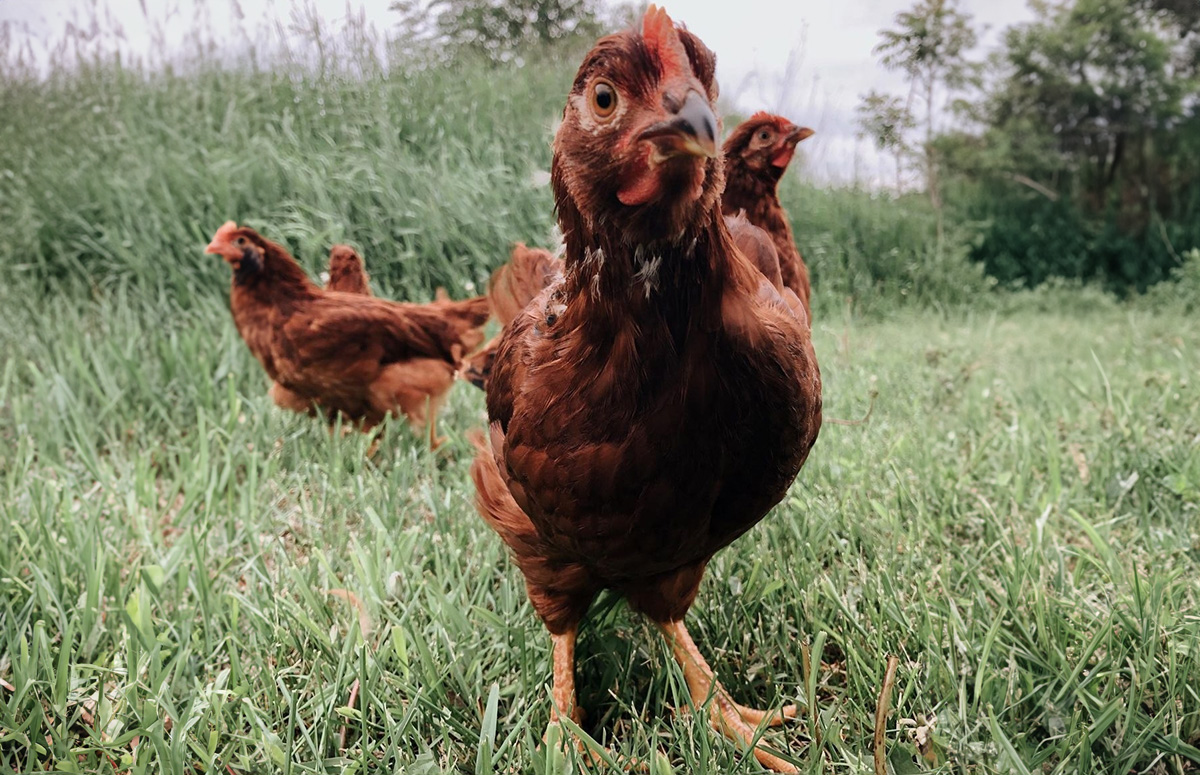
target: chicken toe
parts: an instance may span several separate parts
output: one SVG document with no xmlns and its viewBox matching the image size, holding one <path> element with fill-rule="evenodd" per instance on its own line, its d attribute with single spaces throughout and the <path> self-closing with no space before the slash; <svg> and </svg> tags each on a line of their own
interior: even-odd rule
<svg viewBox="0 0 1200 775">
<path fill-rule="evenodd" d="M 758 762 L 772 771 L 783 773 L 799 773 L 799 768 L 756 745 L 756 727 L 764 723 L 768 726 L 779 726 L 785 718 L 794 718 L 798 712 L 794 705 L 773 711 L 763 711 L 738 705 L 716 679 L 711 669 L 699 651 L 682 621 L 657 622 L 671 647 L 674 655 L 683 670 L 694 708 L 699 709 L 711 700 L 709 710 L 711 726 L 727 738 L 751 749 Z"/>
<path fill-rule="evenodd" d="M 777 710 L 766 711 L 752 708 L 735 703 L 734 706 L 738 713 L 745 722 L 753 727 L 763 724 L 768 727 L 781 727 L 785 721 L 795 719 L 798 715 L 798 706 L 794 704 L 787 705 Z"/>
</svg>

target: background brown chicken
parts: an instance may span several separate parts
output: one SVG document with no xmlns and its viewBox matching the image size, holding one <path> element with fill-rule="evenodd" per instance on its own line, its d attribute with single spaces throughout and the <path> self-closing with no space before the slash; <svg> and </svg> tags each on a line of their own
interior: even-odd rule
<svg viewBox="0 0 1200 775">
<path fill-rule="evenodd" d="M 431 444 L 436 445 L 435 419 L 437 410 L 452 385 L 464 354 L 482 342 L 482 327 L 490 315 L 485 296 L 458 302 L 446 300 L 423 305 L 391 302 L 366 295 L 324 290 L 314 284 L 283 247 L 262 237 L 253 230 L 228 221 L 218 230 L 206 252 L 220 255 L 232 266 L 231 308 L 238 331 L 272 380 L 281 388 L 271 395 L 281 407 L 308 413 L 315 405 L 332 419 L 339 414 L 359 423 L 364 430 L 372 428 L 391 412 L 402 412 L 418 432 L 428 427 Z"/>
<path fill-rule="evenodd" d="M 572 656 L 577 629 L 596 593 L 608 587 L 660 626 L 680 664 L 696 707 L 708 706 L 714 728 L 748 746 L 757 724 L 794 714 L 794 708 L 770 714 L 737 705 L 719 684 L 682 623 L 712 555 L 757 523 L 785 494 L 817 437 L 821 415 L 820 376 L 798 298 L 781 295 L 738 248 L 719 209 L 724 169 L 716 148 L 714 56 L 694 35 L 676 28 L 665 12 L 650 6 L 639 29 L 604 38 L 588 53 L 575 79 L 554 144 L 552 183 L 565 245 L 564 273 L 513 320 L 499 342 L 487 390 L 491 448 L 481 448 L 472 468 L 480 513 L 511 548 L 526 580 L 529 597 L 553 638 L 555 714 L 576 717 Z M 755 747 L 758 761 L 780 771 L 796 771 L 787 761 Z"/>
<path fill-rule="evenodd" d="M 346 245 L 334 245 L 330 252 L 329 263 L 329 276 L 325 286 L 326 290 L 370 296 L 369 277 L 365 270 L 361 257 L 350 247 Z"/>
<path fill-rule="evenodd" d="M 723 148 L 727 170 L 726 188 L 722 198 L 722 210 L 731 216 L 744 210 L 749 222 L 767 232 L 773 240 L 778 256 L 783 283 L 795 293 L 803 303 L 806 313 L 810 313 L 811 286 L 807 268 L 796 245 L 789 220 L 779 200 L 777 192 L 778 184 L 791 161 L 798 143 L 812 135 L 814 130 L 797 126 L 780 116 L 759 112 L 738 126 L 725 141 Z"/>
<path fill-rule="evenodd" d="M 523 243 L 519 242 L 514 245 L 508 262 L 494 271 L 489 281 L 487 295 L 492 314 L 503 328 L 508 326 L 527 305 L 562 272 L 564 262 L 545 249 L 528 247 Z M 484 390 L 503 331 L 467 359 L 463 372 L 464 377 L 477 387 Z"/>
<path fill-rule="evenodd" d="M 337 244 L 331 248 L 329 259 L 328 276 L 324 286 L 325 290 L 364 295 L 368 296 L 372 295 L 368 283 L 368 277 L 361 258 L 354 249 L 347 245 Z M 315 413 L 316 409 L 312 402 L 294 393 L 273 380 L 267 393 L 277 405 L 303 412 Z"/>
</svg>

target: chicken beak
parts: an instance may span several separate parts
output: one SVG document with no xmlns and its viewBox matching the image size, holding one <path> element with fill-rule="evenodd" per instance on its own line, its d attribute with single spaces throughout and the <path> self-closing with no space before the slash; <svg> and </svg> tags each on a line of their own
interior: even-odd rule
<svg viewBox="0 0 1200 775">
<path fill-rule="evenodd" d="M 770 159 L 771 165 L 784 170 L 790 163 L 793 157 L 798 143 L 813 135 L 814 131 L 810 128 L 791 125 L 789 129 L 785 132 L 773 148 L 773 154 Z"/>
<path fill-rule="evenodd" d="M 657 150 L 659 160 L 685 155 L 702 158 L 713 158 L 717 156 L 716 134 L 717 120 L 707 100 L 697 91 L 691 90 L 673 117 L 648 127 L 637 136 L 639 140 L 652 142 Z"/>
<path fill-rule="evenodd" d="M 241 258 L 241 252 L 232 242 L 233 236 L 237 231 L 237 224 L 233 221 L 227 221 L 217 231 L 205 250 L 205 254 L 217 254 L 230 261 Z"/>
<path fill-rule="evenodd" d="M 229 263 L 234 264 L 242 259 L 243 252 L 227 240 L 219 236 L 213 239 L 205 249 L 205 254 L 215 254 L 220 256 Z"/>
<path fill-rule="evenodd" d="M 794 143 L 798 143 L 812 136 L 816 132 L 810 128 L 798 126 L 793 126 L 787 136 L 788 140 Z"/>
</svg>

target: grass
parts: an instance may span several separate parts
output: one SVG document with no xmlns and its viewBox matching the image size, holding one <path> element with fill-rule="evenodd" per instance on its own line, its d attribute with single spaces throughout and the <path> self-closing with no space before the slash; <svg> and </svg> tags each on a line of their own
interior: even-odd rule
<svg viewBox="0 0 1200 775">
<path fill-rule="evenodd" d="M 0 105 L 0 415 L 0 771 L 159 772 L 563 772 L 563 765 L 537 748 L 548 722 L 549 641 L 526 601 L 520 574 L 472 508 L 465 433 L 484 422 L 481 395 L 456 387 L 441 425 L 452 441 L 436 456 L 397 423 L 372 461 L 361 436 L 341 436 L 269 406 L 265 378 L 236 335 L 226 305 L 227 269 L 201 250 L 216 225 L 231 217 L 263 227 L 316 271 L 331 240 L 361 246 L 378 291 L 397 298 L 428 299 L 437 284 L 460 296 L 480 284 L 515 239 L 544 243 L 553 221 L 548 190 L 530 183 L 549 164 L 548 138 L 572 71 L 561 59 L 494 68 L 460 61 L 432 68 L 358 60 L 320 68 L 143 70 L 98 59 L 52 70 L 45 81 L 8 69 Z M 932 216 L 921 202 L 815 190 L 789 178 L 784 194 L 816 279 L 817 340 L 829 417 L 858 418 L 879 395 L 868 424 L 826 427 L 795 488 L 769 519 L 715 559 L 688 624 L 736 699 L 768 706 L 798 700 L 814 717 L 770 738 L 809 772 L 870 772 L 875 708 L 889 654 L 900 658 L 886 737 L 892 772 L 993 773 L 1200 772 L 1200 394 L 1195 385 L 1200 349 L 1186 298 L 1123 306 L 1092 290 L 1067 287 L 1001 295 L 967 261 L 963 237 L 936 244 Z M 600 600 L 580 635 L 578 674 L 588 733 L 640 758 L 658 750 L 677 773 L 755 772 L 758 768 L 683 712 L 687 690 L 659 636 L 614 598 Z"/>
<path fill-rule="evenodd" d="M 5 67 L 0 35 L 0 110 L 0 180 L 12 195 L 0 198 L 0 281 L 34 282 L 55 293 L 65 284 L 104 289 L 125 283 L 188 306 L 224 283 L 223 270 L 199 251 L 217 225 L 231 218 L 264 228 L 318 268 L 317 259 L 332 241 L 349 242 L 371 256 L 373 276 L 388 293 L 405 298 L 429 298 L 438 284 L 453 289 L 482 284 L 516 239 L 546 246 L 555 223 L 548 177 L 552 134 L 579 55 L 545 53 L 521 64 L 490 65 L 465 58 L 429 68 L 401 58 L 388 68 L 335 53 L 320 73 L 300 67 L 234 68 L 203 60 L 187 70 L 149 70 L 99 59 L 55 69 L 45 81 Z M 878 316 L 897 308 L 951 306 L 978 302 L 990 287 L 979 266 L 969 263 L 965 231 L 938 244 L 935 217 L 922 196 L 893 199 L 859 191 L 820 191 L 792 175 L 782 189 L 816 282 L 826 292 L 817 302 L 838 315 L 845 299 L 853 298 L 857 313 Z"/>
<path fill-rule="evenodd" d="M 433 455 L 397 424 L 373 462 L 359 436 L 332 437 L 315 423 L 271 408 L 260 371 L 237 338 L 218 292 L 187 307 L 120 287 L 92 301 L 54 306 L 6 290 L 1 308 L 5 358 L 0 381 L 0 600 L 3 619 L 0 769 L 82 771 L 492 772 L 552 771 L 535 750 L 548 721 L 549 642 L 526 600 L 520 575 L 472 508 L 465 432 L 483 422 L 481 395 L 464 385 L 454 391 L 444 426 L 453 438 L 445 454 Z M 816 330 L 830 417 L 858 417 L 877 390 L 875 413 L 863 427 L 827 426 L 794 491 L 768 520 L 716 558 L 690 619 L 693 633 L 737 698 L 771 704 L 798 699 L 819 718 L 775 737 L 808 772 L 869 772 L 873 714 L 887 654 L 902 658 L 887 739 L 896 773 L 913 772 L 913 723 L 936 717 L 930 744 L 939 772 L 1192 772 L 1200 762 L 1200 533 L 1200 395 L 1194 385 L 1199 349 L 1185 317 L 1112 307 L 1071 315 L 1025 310 L 981 316 L 900 316 L 883 323 L 827 321 Z M 685 714 L 683 681 L 655 632 L 611 598 L 598 604 L 581 635 L 578 670 L 588 732 L 629 754 L 664 753 L 677 772 L 753 772 L 757 769 Z M 823 662 L 805 681 L 801 644 L 816 644 Z"/>
</svg>

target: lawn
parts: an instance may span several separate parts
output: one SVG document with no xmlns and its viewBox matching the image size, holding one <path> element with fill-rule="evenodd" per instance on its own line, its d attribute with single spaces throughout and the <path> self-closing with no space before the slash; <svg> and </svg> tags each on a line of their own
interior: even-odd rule
<svg viewBox="0 0 1200 775">
<path fill-rule="evenodd" d="M 0 771 L 207 772 L 554 773 L 569 767 L 538 748 L 550 716 L 550 641 L 528 604 L 519 572 L 472 507 L 467 433 L 484 422 L 482 394 L 458 384 L 439 426 L 451 441 L 434 455 L 399 422 L 370 459 L 367 440 L 273 408 L 265 377 L 236 334 L 227 307 L 228 269 L 202 249 L 217 225 L 232 217 L 285 242 L 313 272 L 335 239 L 359 246 L 380 294 L 425 301 L 439 284 L 459 298 L 478 288 L 515 239 L 544 245 L 554 216 L 545 182 L 551 130 L 579 57 L 496 66 L 455 60 L 438 67 L 321 62 L 321 71 L 219 67 L 213 63 L 154 73 L 100 59 L 57 68 L 44 80 L 8 68 L 0 78 Z M 1182 303 L 1117 302 L 1085 287 L 1002 293 L 968 259 L 971 229 L 952 223 L 941 240 L 925 197 L 813 188 L 790 174 L 782 192 L 814 276 L 817 351 L 825 381 L 826 417 L 865 423 L 827 425 L 791 493 L 762 524 L 715 558 L 688 625 L 735 699 L 764 707 L 799 701 L 807 718 L 766 736 L 808 772 L 872 773 L 874 720 L 889 655 L 899 659 L 884 740 L 893 773 L 1200 773 L 1200 335 Z M 758 766 L 687 713 L 683 678 L 656 631 L 613 598 L 601 598 L 582 629 L 577 656 L 584 730 L 614 749 L 681 774 L 759 772 Z"/>
<path fill-rule="evenodd" d="M 472 507 L 467 432 L 483 423 L 483 396 L 465 383 L 456 387 L 441 426 L 451 442 L 433 454 L 397 422 L 372 460 L 363 437 L 332 435 L 316 422 L 272 408 L 265 378 L 234 331 L 221 285 L 180 304 L 169 292 L 118 282 L 87 296 L 55 298 L 12 286 L 0 290 L 0 770 L 108 772 L 559 772 L 564 768 L 537 750 L 549 718 L 549 641 L 525 598 L 521 575 Z M 1185 315 L 1120 306 L 1011 303 L 985 313 L 898 313 L 873 321 L 824 313 L 815 326 L 829 418 L 869 418 L 863 425 L 827 425 L 790 495 L 761 525 L 716 557 L 689 620 L 692 632 L 737 700 L 765 705 L 799 701 L 809 718 L 766 736 L 808 772 L 870 772 L 875 709 L 888 655 L 900 658 L 886 738 L 894 773 L 1184 773 L 1200 768 L 1200 403 L 1197 328 Z M 755 773 L 759 767 L 687 714 L 683 679 L 657 633 L 616 599 L 602 598 L 581 630 L 578 671 L 586 731 L 620 752 L 657 759 L 679 773 Z"/>
</svg>

